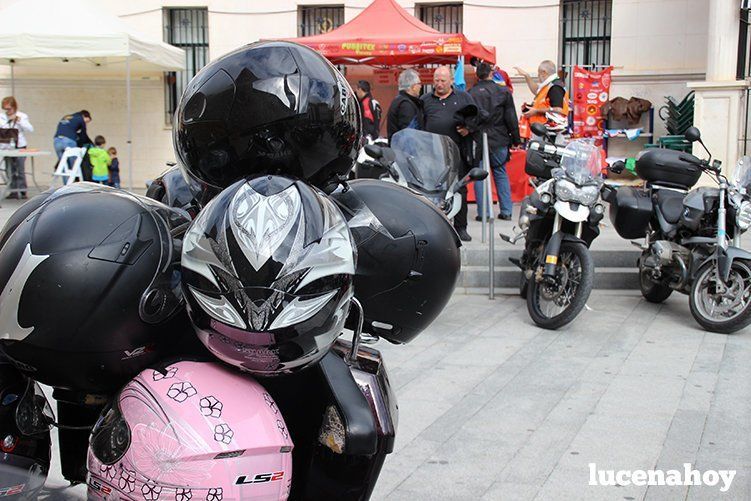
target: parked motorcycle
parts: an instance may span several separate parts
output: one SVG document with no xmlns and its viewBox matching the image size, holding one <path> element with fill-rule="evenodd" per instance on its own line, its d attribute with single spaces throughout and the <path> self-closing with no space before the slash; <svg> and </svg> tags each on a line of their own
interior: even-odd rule
<svg viewBox="0 0 751 501">
<path fill-rule="evenodd" d="M 529 314 L 536 324 L 547 329 L 556 329 L 572 321 L 583 308 L 592 290 L 594 277 L 594 264 L 588 248 L 599 233 L 598 226 L 605 210 L 600 201 L 600 191 L 602 184 L 599 148 L 587 140 L 576 140 L 563 147 L 553 145 L 545 127 L 535 123 L 534 133 L 542 137 L 543 141 L 532 141 L 529 146 L 525 168 L 526 172 L 540 181 L 533 193 L 523 201 L 518 224 L 520 232 L 512 236 L 501 234 L 503 239 L 513 244 L 525 237 L 525 249 L 520 260 L 511 259 L 522 271 L 520 293 L 526 300 Z"/>
<path fill-rule="evenodd" d="M 423 195 L 443 211 L 448 219 L 452 218 L 460 211 L 462 202 L 459 190 L 471 182 L 487 178 L 487 172 L 480 168 L 473 168 L 463 177 L 459 177 L 461 162 L 459 149 L 451 139 L 445 136 L 415 129 L 405 129 L 393 135 L 390 147 L 368 144 L 364 146 L 364 152 L 374 160 L 364 160 L 361 165 L 371 168 L 376 168 L 385 174 L 382 179 L 389 180 Z"/>
<path fill-rule="evenodd" d="M 737 164 L 731 180 L 721 173 L 721 161 L 711 159 L 711 155 L 702 142 L 699 130 L 693 127 L 686 132 L 686 138 L 703 146 L 710 159 L 702 160 L 691 154 L 665 149 L 645 150 L 637 157 L 635 171 L 646 183 L 645 188 L 623 187 L 609 189 L 604 196 L 610 203 L 610 217 L 619 235 L 629 239 L 646 238 L 643 244 L 636 244 L 643 250 L 638 262 L 640 290 L 649 302 L 661 303 L 675 290 L 689 295 L 690 313 L 705 330 L 723 333 L 732 333 L 747 326 L 751 321 L 751 254 L 740 247 L 740 236 L 751 226 L 751 159 L 745 157 Z M 718 187 L 700 187 L 689 191 L 698 181 L 703 172 L 717 183 Z M 623 164 L 619 163 L 610 169 L 617 173 L 623 171 Z"/>
</svg>

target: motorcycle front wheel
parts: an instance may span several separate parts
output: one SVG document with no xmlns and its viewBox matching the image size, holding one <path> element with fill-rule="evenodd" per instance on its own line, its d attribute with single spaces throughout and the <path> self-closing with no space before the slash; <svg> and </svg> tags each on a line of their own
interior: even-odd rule
<svg viewBox="0 0 751 501">
<path fill-rule="evenodd" d="M 715 262 L 708 262 L 699 269 L 691 289 L 689 305 L 692 314 L 696 321 L 706 330 L 713 332 L 729 334 L 737 331 L 751 324 L 751 263 L 745 260 L 735 260 L 732 264 L 728 282 L 723 285 L 718 278 L 719 271 Z"/>
<path fill-rule="evenodd" d="M 546 329 L 556 329 L 571 322 L 584 307 L 593 287 L 594 273 L 594 265 L 590 252 L 584 244 L 573 242 L 563 242 L 561 245 L 555 279 L 550 282 L 541 277 L 542 262 L 537 265 L 535 272 L 528 282 L 527 301 L 528 312 L 533 321 L 539 326 Z"/>
</svg>

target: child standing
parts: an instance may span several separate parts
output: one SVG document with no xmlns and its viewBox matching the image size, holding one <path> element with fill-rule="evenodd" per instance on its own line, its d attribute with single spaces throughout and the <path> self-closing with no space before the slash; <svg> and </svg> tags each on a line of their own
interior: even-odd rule
<svg viewBox="0 0 751 501">
<path fill-rule="evenodd" d="M 107 150 L 111 160 L 109 171 L 109 186 L 112 186 L 116 188 L 120 188 L 119 161 L 117 157 L 117 151 L 115 147 L 111 147 Z"/>
<path fill-rule="evenodd" d="M 102 184 L 106 184 L 109 180 L 109 174 L 108 169 L 111 163 L 110 157 L 108 153 L 104 148 L 106 141 L 104 137 L 100 135 L 97 135 L 94 140 L 95 147 L 89 148 L 88 153 L 92 168 L 92 181 Z"/>
</svg>

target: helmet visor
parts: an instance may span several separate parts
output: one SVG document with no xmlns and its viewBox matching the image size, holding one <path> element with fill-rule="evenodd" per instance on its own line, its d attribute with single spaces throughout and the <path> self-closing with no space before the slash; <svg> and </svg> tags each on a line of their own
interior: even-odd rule
<svg viewBox="0 0 751 501">
<path fill-rule="evenodd" d="M 50 405 L 39 384 L 30 379 L 27 382 L 26 389 L 17 406 L 15 419 L 18 430 L 24 435 L 30 436 L 49 432 L 54 421 L 54 415 Z"/>
</svg>

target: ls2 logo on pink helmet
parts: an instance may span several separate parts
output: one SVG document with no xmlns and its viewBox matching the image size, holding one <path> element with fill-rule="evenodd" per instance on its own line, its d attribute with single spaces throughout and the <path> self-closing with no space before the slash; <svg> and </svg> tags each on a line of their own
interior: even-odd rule
<svg viewBox="0 0 751 501">
<path fill-rule="evenodd" d="M 20 494 L 24 491 L 26 484 L 17 485 L 0 489 L 0 497 L 7 497 L 14 496 Z"/>
<path fill-rule="evenodd" d="M 235 480 L 235 485 L 240 485 L 258 483 L 263 483 L 282 480 L 284 478 L 284 474 L 283 470 L 278 472 L 270 473 L 256 474 L 252 479 L 245 475 L 240 476 Z"/>
</svg>

